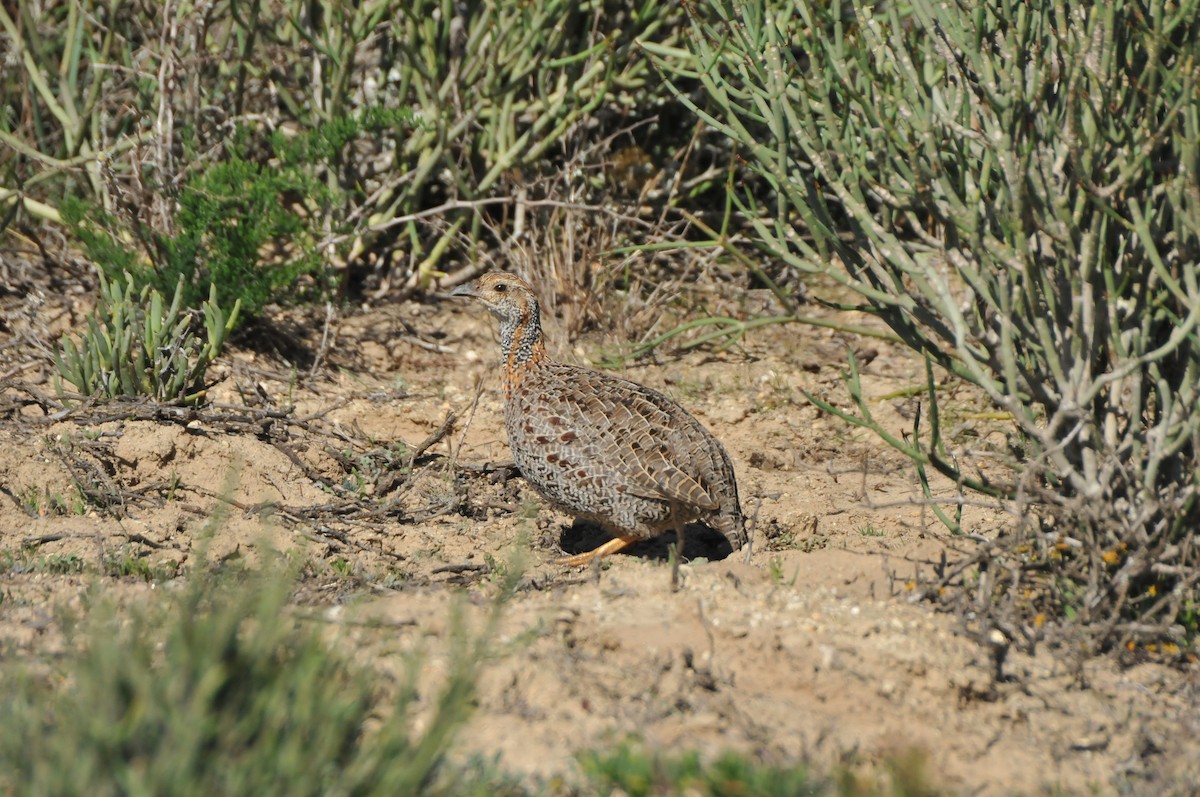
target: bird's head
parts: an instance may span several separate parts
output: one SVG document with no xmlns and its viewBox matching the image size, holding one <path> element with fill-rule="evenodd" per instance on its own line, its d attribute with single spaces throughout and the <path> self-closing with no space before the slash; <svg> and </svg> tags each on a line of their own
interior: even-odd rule
<svg viewBox="0 0 1200 797">
<path fill-rule="evenodd" d="M 538 316 L 537 301 L 530 286 L 516 275 L 500 272 L 488 272 L 472 281 L 454 288 L 449 295 L 470 297 L 480 302 L 504 324 L 527 323 Z"/>
</svg>

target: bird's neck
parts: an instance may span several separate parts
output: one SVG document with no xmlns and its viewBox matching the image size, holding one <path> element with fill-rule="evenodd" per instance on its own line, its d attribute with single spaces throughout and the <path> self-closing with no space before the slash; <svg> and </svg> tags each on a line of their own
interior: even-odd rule
<svg viewBox="0 0 1200 797">
<path fill-rule="evenodd" d="M 519 315 L 501 322 L 500 336 L 505 368 L 505 390 L 508 395 L 528 371 L 546 360 L 546 356 L 540 321 L 540 313 L 538 305 L 534 302 L 528 302 L 521 307 Z"/>
</svg>

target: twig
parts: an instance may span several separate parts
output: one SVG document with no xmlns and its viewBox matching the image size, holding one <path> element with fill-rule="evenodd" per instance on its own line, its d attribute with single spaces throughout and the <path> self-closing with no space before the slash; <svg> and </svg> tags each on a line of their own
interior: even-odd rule
<svg viewBox="0 0 1200 797">
<path fill-rule="evenodd" d="M 325 305 L 325 320 L 322 329 L 321 341 L 309 372 L 309 378 L 313 379 L 324 362 L 331 345 L 332 330 L 334 317 L 334 306 L 332 302 L 327 301 Z"/>
<path fill-rule="evenodd" d="M 457 464 L 458 455 L 462 448 L 467 433 L 473 420 L 477 407 L 483 391 L 483 380 L 477 377 L 475 385 L 475 391 L 467 416 L 457 443 L 452 453 L 449 465 L 452 472 L 455 469 Z"/>
<path fill-rule="evenodd" d="M 491 565 L 484 563 L 462 563 L 440 566 L 431 570 L 432 574 L 450 573 L 454 574 L 469 573 L 480 573 L 485 574 L 491 572 L 492 568 Z"/>
<path fill-rule="evenodd" d="M 273 446 L 287 457 L 309 480 L 322 485 L 328 489 L 338 491 L 338 486 L 324 477 L 306 463 L 286 444 L 283 441 L 275 440 L 272 442 Z"/>
<path fill-rule="evenodd" d="M 753 552 L 753 544 L 757 532 L 759 515 L 762 505 L 762 496 L 757 496 L 754 511 L 751 518 L 750 528 L 747 533 L 746 548 L 744 563 L 749 564 L 751 560 Z"/>
<path fill-rule="evenodd" d="M 26 538 L 22 540 L 22 546 L 31 547 L 38 547 L 42 545 L 61 540 L 67 538 L 68 535 L 64 533 L 53 533 L 34 537 Z"/>
<path fill-rule="evenodd" d="M 166 545 L 150 539 L 139 533 L 126 533 L 126 539 L 130 542 L 141 544 L 159 550 L 166 548 Z"/>
<path fill-rule="evenodd" d="M 456 411 L 450 410 L 439 427 L 412 451 L 407 466 L 411 470 L 419 458 L 429 449 L 444 439 L 453 428 L 457 415 Z"/>
</svg>

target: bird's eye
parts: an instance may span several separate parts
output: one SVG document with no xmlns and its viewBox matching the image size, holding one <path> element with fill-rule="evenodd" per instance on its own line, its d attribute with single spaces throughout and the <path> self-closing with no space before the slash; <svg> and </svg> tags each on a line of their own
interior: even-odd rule
<svg viewBox="0 0 1200 797">
<path fill-rule="evenodd" d="M 500 283 L 495 286 L 494 290 L 497 292 L 505 292 L 507 289 L 507 285 L 503 283 Z"/>
</svg>

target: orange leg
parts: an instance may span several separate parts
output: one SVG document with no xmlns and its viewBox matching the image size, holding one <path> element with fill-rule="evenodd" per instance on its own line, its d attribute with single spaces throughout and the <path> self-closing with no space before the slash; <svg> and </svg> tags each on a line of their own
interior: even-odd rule
<svg viewBox="0 0 1200 797">
<path fill-rule="evenodd" d="M 599 546 L 592 551 L 558 559 L 556 563 L 569 567 L 577 567 L 586 566 L 594 560 L 619 551 L 643 539 L 635 536 L 618 536 Z"/>
</svg>

